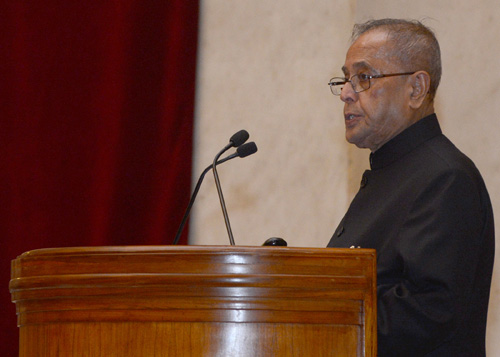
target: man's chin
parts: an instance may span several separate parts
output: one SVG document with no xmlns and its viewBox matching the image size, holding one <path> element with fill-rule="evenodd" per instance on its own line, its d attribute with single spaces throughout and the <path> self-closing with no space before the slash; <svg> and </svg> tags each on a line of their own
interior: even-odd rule
<svg viewBox="0 0 500 357">
<path fill-rule="evenodd" d="M 359 138 L 360 137 L 346 135 L 346 141 L 351 144 L 352 144 L 361 149 L 368 149 L 369 147 L 364 141 Z"/>
<path fill-rule="evenodd" d="M 360 148 L 362 148 L 362 140 L 356 134 L 353 130 L 347 130 L 346 133 L 345 137 L 347 142 L 356 146 Z"/>
</svg>

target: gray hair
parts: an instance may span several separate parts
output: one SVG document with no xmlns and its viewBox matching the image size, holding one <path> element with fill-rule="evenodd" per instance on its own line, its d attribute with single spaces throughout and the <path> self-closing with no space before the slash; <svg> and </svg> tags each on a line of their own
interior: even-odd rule
<svg viewBox="0 0 500 357">
<path fill-rule="evenodd" d="M 429 96 L 432 101 L 434 97 L 440 81 L 442 72 L 440 48 L 434 32 L 429 28 L 418 21 L 414 20 L 392 19 L 381 19 L 377 20 L 370 20 L 364 23 L 355 25 L 351 37 L 352 42 L 356 41 L 362 34 L 375 29 L 386 31 L 390 40 L 393 44 L 393 55 L 398 58 L 405 71 L 423 70 L 429 73 L 430 77 L 430 83 Z"/>
</svg>

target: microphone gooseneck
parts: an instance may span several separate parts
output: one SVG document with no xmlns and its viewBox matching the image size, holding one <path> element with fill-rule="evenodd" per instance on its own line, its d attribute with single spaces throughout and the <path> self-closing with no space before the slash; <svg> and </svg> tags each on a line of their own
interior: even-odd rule
<svg viewBox="0 0 500 357">
<path fill-rule="evenodd" d="M 249 136 L 248 132 L 245 130 L 241 130 L 235 134 L 230 138 L 230 142 L 216 155 L 213 161 L 212 168 L 213 173 L 218 194 L 225 223 L 229 239 L 231 245 L 235 245 L 234 238 L 232 232 L 227 210 L 225 203 L 219 178 L 216 167 L 219 157 L 227 150 L 232 147 L 238 147 L 248 140 Z"/>
<path fill-rule="evenodd" d="M 230 143 L 220 152 L 216 158 L 216 166 L 237 157 L 243 158 L 257 152 L 257 145 L 253 142 L 245 143 L 249 136 L 248 132 L 241 130 L 233 135 L 230 140 Z M 193 205 L 206 173 L 213 168 L 213 164 L 205 168 L 205 169 L 200 176 L 194 190 L 182 220 L 172 244 L 176 245 L 180 239 L 181 234 L 186 223 Z M 231 147 L 237 147 L 236 152 L 222 159 L 218 160 L 221 155 Z"/>
</svg>

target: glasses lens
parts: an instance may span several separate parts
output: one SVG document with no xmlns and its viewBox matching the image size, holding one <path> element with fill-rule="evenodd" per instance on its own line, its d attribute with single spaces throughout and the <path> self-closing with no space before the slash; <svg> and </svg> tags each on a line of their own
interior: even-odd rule
<svg viewBox="0 0 500 357">
<path fill-rule="evenodd" d="M 361 92 L 370 88 L 370 77 L 364 74 L 360 74 L 362 75 L 355 75 L 351 77 L 351 82 L 353 86 L 354 91 L 357 93 Z"/>
<path fill-rule="evenodd" d="M 346 82 L 344 78 L 339 77 L 335 77 L 330 80 L 329 84 L 331 91 L 334 95 L 339 96 Z"/>
</svg>

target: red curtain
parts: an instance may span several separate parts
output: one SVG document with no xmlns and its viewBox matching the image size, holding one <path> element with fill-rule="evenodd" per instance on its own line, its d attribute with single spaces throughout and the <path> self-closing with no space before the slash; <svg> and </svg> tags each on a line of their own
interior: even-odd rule
<svg viewBox="0 0 500 357">
<path fill-rule="evenodd" d="M 199 2 L 182 0 L 62 1 L 13 0 L 0 4 L 1 75 L 0 110 L 0 173 L 1 295 L 0 344 L 3 356 L 17 356 L 18 340 L 15 310 L 8 289 L 10 274 L 10 261 L 25 251 L 47 247 L 111 245 L 171 244 L 189 198 L 191 165 L 195 74 Z"/>
</svg>

